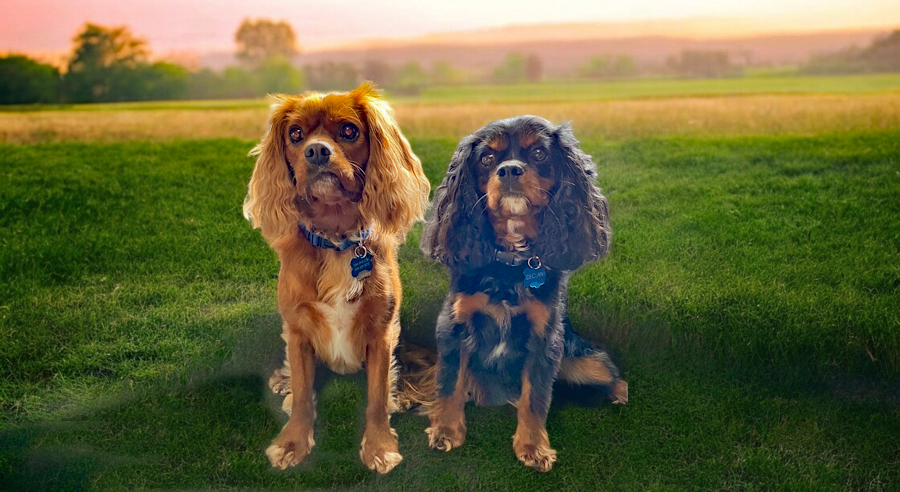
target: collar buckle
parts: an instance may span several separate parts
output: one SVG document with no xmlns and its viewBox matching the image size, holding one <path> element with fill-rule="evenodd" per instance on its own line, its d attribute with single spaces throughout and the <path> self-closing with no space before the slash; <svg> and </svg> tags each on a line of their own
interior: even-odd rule
<svg viewBox="0 0 900 492">
<path fill-rule="evenodd" d="M 523 265 L 531 261 L 532 258 L 537 258 L 534 256 L 527 257 L 517 252 L 511 252 L 496 250 L 495 249 L 492 260 L 497 262 L 505 264 L 505 265 L 515 267 Z"/>
</svg>

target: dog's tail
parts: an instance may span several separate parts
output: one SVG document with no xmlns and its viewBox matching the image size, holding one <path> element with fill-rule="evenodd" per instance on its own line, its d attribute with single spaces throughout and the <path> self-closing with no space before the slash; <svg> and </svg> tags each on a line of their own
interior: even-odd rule
<svg viewBox="0 0 900 492">
<path fill-rule="evenodd" d="M 560 366 L 559 377 L 572 383 L 596 386 L 604 390 L 611 401 L 615 404 L 626 404 L 628 400 L 628 384 L 621 376 L 619 369 L 606 351 L 591 344 L 575 332 L 566 317 L 564 321 L 564 354 Z"/>
<path fill-rule="evenodd" d="M 435 401 L 437 389 L 437 361 L 438 355 L 437 348 L 418 345 L 402 339 L 396 353 L 396 360 L 401 369 L 396 396 L 396 403 L 399 411 L 425 414 Z"/>
</svg>

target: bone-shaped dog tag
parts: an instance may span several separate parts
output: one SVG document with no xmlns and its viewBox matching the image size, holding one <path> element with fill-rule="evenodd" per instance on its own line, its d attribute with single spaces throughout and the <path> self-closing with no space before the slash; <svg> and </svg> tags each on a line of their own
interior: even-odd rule
<svg viewBox="0 0 900 492">
<path fill-rule="evenodd" d="M 356 256 L 352 258 L 350 263 L 352 276 L 357 280 L 361 281 L 370 275 L 373 268 L 373 256 L 369 253 L 365 247 L 359 246 L 356 251 Z"/>
</svg>

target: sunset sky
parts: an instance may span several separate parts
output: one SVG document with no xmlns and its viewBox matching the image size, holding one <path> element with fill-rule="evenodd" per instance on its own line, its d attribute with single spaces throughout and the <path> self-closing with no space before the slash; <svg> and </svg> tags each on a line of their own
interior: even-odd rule
<svg viewBox="0 0 900 492">
<path fill-rule="evenodd" d="M 863 27 L 900 27 L 900 0 L 761 0 L 730 2 L 718 0 L 655 0 L 631 1 L 521 0 L 517 1 L 463 0 L 428 1 L 418 0 L 316 1 L 288 0 L 156 0 L 139 2 L 128 0 L 1 0 L 0 5 L 0 52 L 52 53 L 69 51 L 74 34 L 88 21 L 106 26 L 128 25 L 136 36 L 146 39 L 154 53 L 224 51 L 233 49 L 233 35 L 244 18 L 265 18 L 288 21 L 297 32 L 301 46 L 308 49 L 369 39 L 401 38 L 436 33 L 479 29 L 516 24 L 583 22 L 622 22 L 686 18 L 739 19 L 746 21 L 734 34 L 745 34 L 741 30 L 774 32 Z"/>
</svg>

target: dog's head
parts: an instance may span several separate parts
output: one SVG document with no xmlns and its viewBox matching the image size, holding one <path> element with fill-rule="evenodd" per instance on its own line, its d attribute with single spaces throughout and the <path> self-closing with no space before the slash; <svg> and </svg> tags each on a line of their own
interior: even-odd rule
<svg viewBox="0 0 900 492">
<path fill-rule="evenodd" d="M 251 154 L 258 157 L 244 205 L 244 213 L 270 242 L 279 238 L 296 234 L 298 222 L 327 234 L 340 235 L 373 226 L 384 234 L 403 235 L 415 220 L 422 217 L 428 196 L 429 184 L 422 171 L 421 164 L 395 122 L 388 106 L 368 82 L 349 93 L 309 93 L 297 96 L 275 95 L 267 131 Z"/>
<path fill-rule="evenodd" d="M 608 249 L 610 234 L 607 201 L 595 184 L 597 167 L 580 148 L 568 125 L 556 126 L 541 118 L 533 116 L 519 116 L 490 123 L 461 141 L 451 161 L 448 172 L 435 194 L 434 204 L 423 234 L 421 248 L 427 255 L 452 267 L 468 270 L 480 267 L 490 262 L 495 250 L 528 251 L 537 256 L 550 268 L 573 270 L 586 262 L 603 257 Z"/>
</svg>

